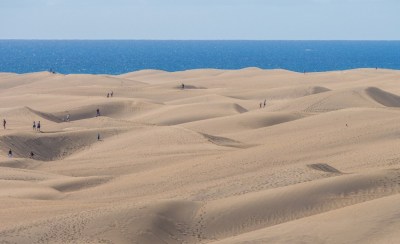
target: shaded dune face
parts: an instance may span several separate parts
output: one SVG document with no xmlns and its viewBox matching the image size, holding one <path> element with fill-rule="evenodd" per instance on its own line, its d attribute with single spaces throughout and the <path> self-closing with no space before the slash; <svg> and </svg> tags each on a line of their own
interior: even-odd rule
<svg viewBox="0 0 400 244">
<path fill-rule="evenodd" d="M 394 94 L 387 92 L 376 87 L 369 87 L 365 89 L 365 93 L 373 100 L 378 103 L 382 104 L 383 106 L 390 107 L 400 107 L 400 97 Z"/>
<path fill-rule="evenodd" d="M 51 161 L 64 158 L 78 151 L 83 150 L 92 144 L 97 141 L 97 131 L 85 131 L 83 132 L 46 133 L 41 133 L 41 134 L 32 136 L 32 134 L 17 134 L 0 137 L 1 148 L 3 148 L 5 153 L 7 148 L 13 148 L 15 156 L 23 158 L 28 158 L 31 151 L 36 152 L 35 159 L 45 161 Z M 102 136 L 104 137 L 109 134 L 113 134 L 112 131 L 103 130 Z"/>
<path fill-rule="evenodd" d="M 303 74 L 281 70 L 267 70 L 248 68 L 240 70 L 194 70 L 175 72 L 145 70 L 116 76 L 100 75 L 61 75 L 44 72 L 29 74 L 0 74 L 0 119 L 7 119 L 6 128 L 0 129 L 0 242 L 11 243 L 284 243 L 397 243 L 400 238 L 399 229 L 400 156 L 398 152 L 400 131 L 400 96 L 400 71 L 367 69 Z M 32 122 L 42 121 L 41 131 L 33 130 Z M 112 90 L 114 97 L 106 97 Z M 98 108 L 101 116 L 95 116 Z M 11 148 L 13 156 L 7 155 Z"/>
<path fill-rule="evenodd" d="M 369 87 L 367 88 L 348 89 L 340 91 L 334 91 L 326 92 L 307 97 L 302 97 L 275 107 L 272 109 L 277 111 L 282 110 L 288 110 L 309 112 L 314 113 L 327 112 L 341 109 L 363 107 L 367 108 L 386 107 L 399 107 L 400 103 L 400 97 L 394 94 L 387 92 L 375 87 Z"/>
</svg>

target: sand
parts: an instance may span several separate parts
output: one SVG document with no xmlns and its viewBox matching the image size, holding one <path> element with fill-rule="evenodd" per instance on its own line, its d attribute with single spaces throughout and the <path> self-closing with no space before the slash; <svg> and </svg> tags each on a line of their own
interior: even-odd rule
<svg viewBox="0 0 400 244">
<path fill-rule="evenodd" d="M 368 69 L 303 74 L 284 70 L 267 70 L 249 68 L 240 70 L 192 70 L 177 72 L 146 70 L 119 75 L 66 75 L 43 72 L 27 74 L 0 73 L 0 119 L 7 119 L 7 129 L 0 128 L 0 243 L 281 243 L 400 243 L 400 209 L 400 71 Z M 32 130 L 33 120 L 41 122 L 41 132 Z M 6 156 L 10 148 L 13 152 L 13 158 Z M 115 95 L 107 99 L 106 94 L 112 91 Z M 100 109 L 101 116 L 96 117 L 96 109 Z M 71 121 L 64 121 L 68 113 Z M 29 158 L 31 150 L 35 155 Z"/>
</svg>

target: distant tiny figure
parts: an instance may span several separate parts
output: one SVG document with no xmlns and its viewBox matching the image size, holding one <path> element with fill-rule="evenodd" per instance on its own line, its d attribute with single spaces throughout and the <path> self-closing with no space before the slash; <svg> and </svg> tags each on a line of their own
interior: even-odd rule
<svg viewBox="0 0 400 244">
<path fill-rule="evenodd" d="M 37 122 L 33 121 L 33 125 L 32 126 L 33 130 L 36 130 L 36 123 Z"/>
<path fill-rule="evenodd" d="M 376 67 L 376 71 L 378 68 L 379 67 Z"/>
<path fill-rule="evenodd" d="M 183 82 L 181 86 L 182 90 L 186 87 L 185 86 Z"/>
<path fill-rule="evenodd" d="M 40 121 L 38 121 L 37 126 L 37 130 L 40 131 L 41 131 L 41 126 Z"/>
<path fill-rule="evenodd" d="M 107 98 L 109 98 L 110 94 L 108 92 L 107 94 Z"/>
<path fill-rule="evenodd" d="M 33 158 L 34 156 L 34 154 L 31 150 L 30 154 L 30 158 Z"/>
<path fill-rule="evenodd" d="M 100 134 L 98 132 L 97 139 L 99 142 L 100 140 Z"/>
<path fill-rule="evenodd" d="M 113 91 L 111 91 L 110 96 L 113 97 Z"/>
<path fill-rule="evenodd" d="M 97 107 L 96 113 L 96 117 L 100 116 L 100 111 Z"/>
<path fill-rule="evenodd" d="M 3 128 L 6 129 L 6 123 L 7 123 L 5 119 L 3 119 Z"/>
<path fill-rule="evenodd" d="M 12 158 L 13 156 L 12 150 L 10 149 L 8 153 L 8 157 Z"/>
<path fill-rule="evenodd" d="M 348 124 L 346 122 L 346 127 L 348 127 Z"/>
<path fill-rule="evenodd" d="M 67 114 L 66 117 L 66 121 L 69 122 L 70 120 L 70 114 Z"/>
<path fill-rule="evenodd" d="M 260 108 L 262 108 L 262 102 L 260 102 Z"/>
<path fill-rule="evenodd" d="M 266 98 L 264 101 L 263 107 L 264 105 L 264 109 L 266 106 Z"/>
</svg>

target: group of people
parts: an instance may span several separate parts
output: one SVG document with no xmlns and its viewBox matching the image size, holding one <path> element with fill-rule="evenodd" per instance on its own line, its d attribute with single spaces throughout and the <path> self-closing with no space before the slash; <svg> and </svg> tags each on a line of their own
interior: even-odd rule
<svg viewBox="0 0 400 244">
<path fill-rule="evenodd" d="M 36 123 L 34 120 L 33 125 L 33 129 L 36 130 L 40 131 L 40 121 L 38 121 L 37 125 Z M 9 149 L 8 153 L 8 157 L 11 158 L 13 157 L 13 153 L 11 149 Z M 3 128 L 6 129 L 6 125 L 7 123 L 6 119 L 3 119 Z M 34 157 L 34 153 L 31 151 L 29 155 L 30 158 L 33 158 Z"/>
<path fill-rule="evenodd" d="M 261 108 L 265 108 L 266 106 L 266 101 L 267 101 L 265 98 L 264 102 L 260 102 L 259 107 Z"/>
<path fill-rule="evenodd" d="M 36 124 L 36 121 L 33 121 L 33 126 L 32 127 L 34 131 L 41 131 L 41 124 L 39 120 Z"/>
<path fill-rule="evenodd" d="M 32 126 L 34 131 L 41 131 L 41 124 L 39 120 L 36 124 L 36 121 L 33 121 L 33 125 Z M 4 118 L 3 120 L 3 128 L 6 129 L 6 126 L 7 122 Z"/>
<path fill-rule="evenodd" d="M 36 122 L 37 121 L 33 121 L 32 129 L 35 131 L 41 131 L 41 125 L 40 121 Z M 13 157 L 13 153 L 11 149 L 10 149 L 8 153 L 8 157 L 12 158 Z M 98 107 L 96 110 L 96 117 L 101 116 L 100 114 L 100 110 Z M 3 120 L 3 128 L 6 129 L 6 126 L 7 122 L 4 118 Z M 29 155 L 29 158 L 34 158 L 35 154 L 31 151 Z M 66 121 L 70 121 L 70 114 L 67 114 L 65 120 Z M 97 140 L 99 141 L 101 140 L 100 133 L 98 133 L 97 136 Z M 112 93 L 107 94 L 107 97 L 111 96 L 112 98 L 113 94 L 113 91 L 110 92 Z"/>
<path fill-rule="evenodd" d="M 37 121 L 33 121 L 32 129 L 35 131 L 41 131 L 41 125 L 40 121 L 36 122 Z M 8 153 L 8 157 L 12 158 L 13 157 L 13 153 L 11 149 L 10 149 Z M 96 117 L 100 116 L 100 110 L 98 107 L 96 110 Z M 29 155 L 29 158 L 34 158 L 35 154 L 31 151 Z M 3 119 L 3 128 L 6 129 L 6 125 L 7 123 L 5 119 Z M 70 114 L 67 114 L 65 120 L 66 121 L 70 121 Z M 101 140 L 100 133 L 98 133 L 97 136 L 97 140 L 99 141 Z M 111 92 L 111 96 L 113 96 L 113 92 Z"/>
<path fill-rule="evenodd" d="M 13 153 L 11 149 L 9 149 L 8 156 L 10 158 L 14 157 L 13 156 Z M 29 155 L 29 158 L 33 159 L 35 155 L 32 150 Z"/>
<path fill-rule="evenodd" d="M 107 98 L 112 97 L 113 97 L 113 91 L 109 92 L 111 93 L 107 93 Z"/>
</svg>

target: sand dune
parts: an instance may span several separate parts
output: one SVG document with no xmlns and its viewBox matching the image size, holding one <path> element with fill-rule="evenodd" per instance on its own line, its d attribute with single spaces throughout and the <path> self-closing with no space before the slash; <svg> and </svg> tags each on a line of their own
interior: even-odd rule
<svg viewBox="0 0 400 244">
<path fill-rule="evenodd" d="M 72 177 L 65 179 L 56 179 L 45 181 L 40 184 L 45 185 L 54 189 L 61 192 L 70 192 L 92 187 L 102 184 L 108 181 L 113 178 L 106 176 L 96 176 L 92 177 Z"/>
<path fill-rule="evenodd" d="M 240 102 L 242 101 L 238 99 L 234 99 L 226 97 L 219 95 L 214 94 L 210 94 L 210 95 L 199 96 L 191 97 L 180 99 L 175 100 L 168 102 L 165 103 L 168 104 L 172 105 L 189 104 L 200 103 L 219 102 L 224 102 L 222 101 L 229 102 Z"/>
<path fill-rule="evenodd" d="M 2 90 L 2 92 L 6 91 L 2 89 L 6 89 L 8 90 L 13 88 L 20 87 L 26 85 L 28 85 L 37 81 L 41 81 L 46 80 L 51 77 L 53 77 L 51 73 L 45 72 L 37 72 L 39 73 L 25 74 L 18 74 L 12 75 L 8 73 L 6 75 L 2 75 L 0 83 L 0 87 Z"/>
<path fill-rule="evenodd" d="M 360 88 L 348 90 L 325 92 L 311 96 L 303 97 L 274 106 L 270 109 L 278 111 L 284 110 L 289 111 L 320 112 L 325 112 L 348 108 L 364 107 L 368 108 L 383 107 L 399 107 L 400 97 L 375 87 L 369 87 L 367 88 Z"/>
<path fill-rule="evenodd" d="M 202 69 L 198 70 L 193 70 L 173 72 L 167 72 L 159 70 L 146 70 L 138 71 L 120 75 L 119 77 L 135 80 L 141 81 L 150 84 L 157 84 L 169 82 L 174 81 L 186 81 L 187 79 L 211 77 L 218 75 L 224 72 L 223 70 L 209 69 Z"/>
<path fill-rule="evenodd" d="M 276 88 L 260 90 L 240 91 L 236 93 L 229 93 L 231 97 L 242 99 L 248 99 L 252 100 L 254 99 L 258 99 L 262 100 L 268 98 L 268 100 L 276 100 L 291 99 L 321 93 L 325 92 L 330 91 L 329 89 L 324 87 L 315 86 L 313 87 L 295 87 L 297 88 L 290 87 Z"/>
<path fill-rule="evenodd" d="M 206 239 L 220 239 L 225 236 L 230 236 L 254 230 L 262 227 L 274 225 L 318 213 L 327 211 L 345 206 L 350 205 L 391 194 L 397 194 L 399 190 L 398 178 L 399 173 L 385 172 L 381 174 L 364 175 L 358 176 L 357 175 L 334 177 L 309 183 L 304 183 L 289 187 L 275 189 L 264 192 L 252 193 L 237 197 L 224 199 L 213 202 L 209 202 L 204 208 L 203 225 L 204 227 L 203 234 Z"/>
<path fill-rule="evenodd" d="M 12 148 L 14 156 L 20 158 L 29 157 L 31 151 L 35 152 L 35 159 L 45 161 L 51 161 L 57 159 L 63 158 L 79 150 L 82 150 L 97 141 L 97 135 L 100 131 L 103 138 L 116 133 L 114 130 L 101 129 L 103 130 L 88 130 L 84 131 L 41 133 L 22 133 L 7 135 L 0 138 L 0 147 L 5 155 L 8 148 Z"/>
<path fill-rule="evenodd" d="M 400 107 L 400 97 L 394 94 L 387 92 L 375 87 L 370 87 L 365 90 L 365 91 L 370 97 L 370 98 L 386 107 Z"/>
<path fill-rule="evenodd" d="M 31 126 L 33 120 L 41 121 L 45 123 L 49 122 L 52 123 L 57 123 L 61 122 L 61 120 L 55 116 L 50 113 L 43 112 L 37 111 L 29 107 L 20 107 L 16 108 L 13 108 L 8 110 L 4 110 L 0 112 L 1 116 L 8 119 L 9 122 L 14 124 L 14 126 L 16 125 L 20 125 Z"/>
<path fill-rule="evenodd" d="M 114 100 L 106 102 L 100 103 L 93 105 L 89 105 L 71 109 L 60 112 L 56 112 L 52 114 L 60 120 L 65 119 L 66 114 L 70 114 L 70 121 L 82 120 L 92 118 L 96 115 L 96 110 L 99 109 L 100 111 L 100 115 L 102 116 L 114 118 L 127 118 L 135 116 L 145 112 L 150 111 L 154 108 L 159 107 L 159 105 L 151 103 L 139 101 L 123 101 Z"/>
<path fill-rule="evenodd" d="M 216 135 L 220 135 L 228 133 L 242 132 L 248 130 L 256 129 L 275 125 L 287 122 L 308 116 L 306 114 L 286 112 L 268 112 L 264 110 L 256 110 L 256 111 L 234 115 L 226 116 L 219 118 L 213 118 L 201 121 L 197 121 L 183 124 L 181 125 L 190 129 L 201 132 Z"/>
<path fill-rule="evenodd" d="M 212 243 L 266 243 L 270 242 L 277 243 L 309 242 L 314 243 L 328 242 L 337 243 L 396 243 L 400 237 L 398 231 L 398 222 L 393 220 L 393 216 L 397 216 L 399 212 L 398 205 L 392 203 L 399 201 L 399 195 L 385 197 L 332 211 L 325 213 L 278 225 L 272 227 L 251 232 L 241 235 Z M 385 223 L 383 227 L 381 223 Z"/>
<path fill-rule="evenodd" d="M 247 112 L 247 110 L 239 105 L 234 103 L 216 103 L 209 107 L 209 105 L 204 103 L 203 104 L 199 103 L 200 104 L 194 104 L 171 106 L 167 106 L 163 109 L 153 111 L 138 118 L 135 120 L 142 122 L 148 121 L 147 122 L 159 125 L 175 125 L 193 121 L 201 120 L 218 117 Z M 182 116 L 176 116 L 177 114 Z"/>
<path fill-rule="evenodd" d="M 66 75 L 43 72 L 27 74 L 0 73 L 0 119 L 7 119 L 6 129 L 0 129 L 0 243 L 282 243 L 399 243 L 400 137 L 400 71 L 380 69 L 362 69 L 304 74 L 282 70 L 262 70 L 255 67 L 237 70 L 193 70 L 174 72 L 146 70 L 119 75 Z M 32 130 L 32 121 L 41 121 L 42 132 Z M 100 109 L 101 116 L 96 117 L 96 109 Z M 112 90 L 115 97 L 106 97 Z M 13 157 L 6 155 L 11 148 Z M 64 121 L 68 113 L 71 121 Z M 30 159 L 30 151 L 36 154 Z"/>
</svg>

